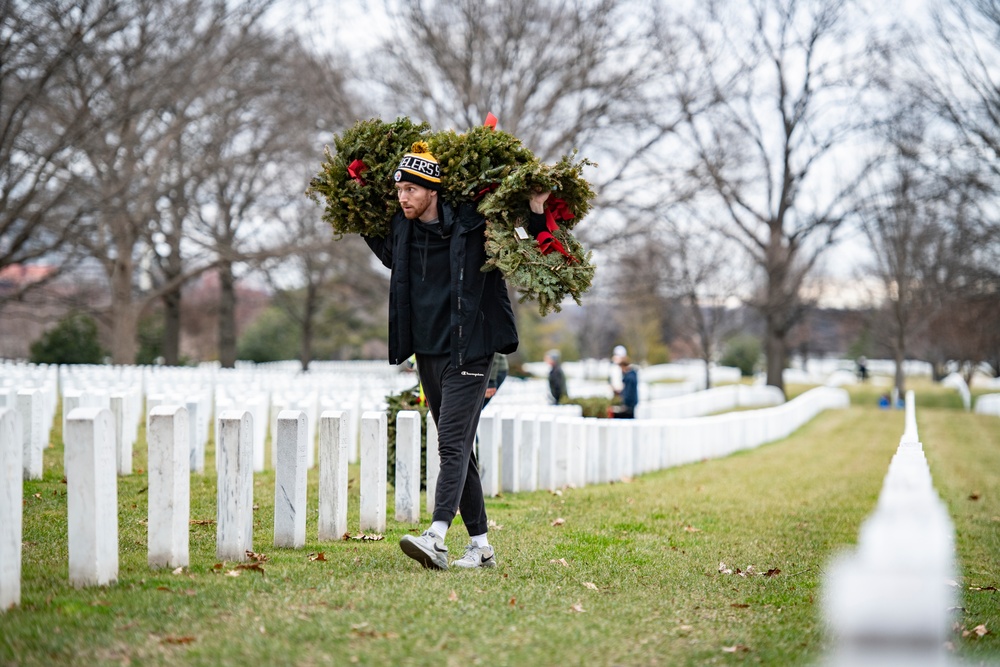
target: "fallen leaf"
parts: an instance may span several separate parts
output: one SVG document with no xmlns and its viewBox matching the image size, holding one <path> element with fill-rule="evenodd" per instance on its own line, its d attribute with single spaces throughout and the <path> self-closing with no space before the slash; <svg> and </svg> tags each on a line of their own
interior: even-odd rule
<svg viewBox="0 0 1000 667">
<path fill-rule="evenodd" d="M 515 606 L 516 604 L 516 597 L 514 597 L 512 596 L 509 601 L 508 604 L 511 606 Z"/>
<path fill-rule="evenodd" d="M 265 571 L 260 562 L 253 562 L 251 563 L 245 563 L 236 565 L 236 570 L 248 570 L 257 571 L 264 575 Z"/>
<path fill-rule="evenodd" d="M 978 501 L 980 498 L 980 493 L 978 492 L 974 492 L 970 494 L 969 493 L 968 499 L 971 501 Z"/>
<path fill-rule="evenodd" d="M 503 525 L 498 525 L 494 520 L 490 519 L 488 521 L 488 528 L 491 528 L 499 531 L 503 529 Z"/>
<path fill-rule="evenodd" d="M 782 571 L 778 568 L 772 568 L 766 571 L 764 575 L 766 577 L 772 577 L 778 575 Z"/>
<path fill-rule="evenodd" d="M 561 518 L 557 518 L 550 524 L 553 526 L 559 526 L 564 524 L 565 523 L 565 519 Z"/>
<path fill-rule="evenodd" d="M 381 534 L 373 534 L 359 533 L 356 535 L 351 535 L 347 534 L 347 539 L 351 539 L 361 541 L 380 541 L 384 539 L 384 536 Z"/>
<path fill-rule="evenodd" d="M 224 563 L 219 562 L 221 563 L 216 563 L 213 567 L 213 569 L 218 570 L 223 568 L 224 567 Z"/>
<path fill-rule="evenodd" d="M 174 592 L 169 587 L 165 586 L 158 586 L 157 589 L 159 591 L 170 592 Z"/>
<path fill-rule="evenodd" d="M 679 631 L 684 632 L 689 632 L 693 630 L 693 626 L 689 625 L 680 625 L 678 628 Z"/>
<path fill-rule="evenodd" d="M 455 590 L 452 590 L 449 595 L 448 597 L 449 601 L 454 602 L 458 601 L 458 596 Z"/>
<path fill-rule="evenodd" d="M 725 563 L 720 561 L 718 568 L 718 573 L 728 574 L 732 574 L 732 570 L 727 567 Z"/>
<path fill-rule="evenodd" d="M 258 562 L 265 562 L 269 559 L 265 554 L 257 553 L 248 550 L 244 553 L 246 553 L 246 557 L 252 561 Z"/>
<path fill-rule="evenodd" d="M 591 582 L 584 582 L 583 585 L 587 588 L 593 590 L 598 590 L 598 586 L 595 584 Z"/>
<path fill-rule="evenodd" d="M 556 496 L 561 496 L 563 495 L 561 490 L 559 489 L 557 489 L 552 491 L 552 494 Z"/>
<path fill-rule="evenodd" d="M 743 603 L 733 603 L 732 602 L 731 607 L 738 608 L 749 608 L 750 606 L 749 604 Z"/>
<path fill-rule="evenodd" d="M 730 647 L 723 647 L 722 651 L 727 653 L 748 652 L 750 651 L 750 648 L 742 644 L 738 644 Z"/>
<path fill-rule="evenodd" d="M 756 571 L 753 565 L 749 565 L 746 570 L 746 574 L 748 575 L 752 575 L 756 574 Z"/>
<path fill-rule="evenodd" d="M 325 554 L 324 552 L 319 552 L 317 553 L 310 553 L 307 557 L 309 561 L 326 561 Z"/>
<path fill-rule="evenodd" d="M 178 575 L 182 574 L 184 569 L 183 566 L 177 568 L 172 571 L 172 574 L 177 575 Z"/>
<path fill-rule="evenodd" d="M 569 567 L 569 563 L 564 559 L 566 558 L 562 558 L 558 559 L 552 559 L 548 562 L 556 564 L 560 564 L 566 567 Z"/>
<path fill-rule="evenodd" d="M 687 532 L 701 532 L 701 529 L 699 529 L 690 525 L 686 525 L 683 529 Z"/>
<path fill-rule="evenodd" d="M 984 623 L 975 627 L 973 631 L 978 637 L 982 637 L 989 633 L 989 632 Z"/>
<path fill-rule="evenodd" d="M 173 636 L 166 636 L 161 641 L 162 643 L 173 644 L 188 644 L 193 642 L 197 639 L 192 636 L 183 636 L 179 637 Z"/>
<path fill-rule="evenodd" d="M 230 570 L 225 573 L 226 576 L 234 577 L 238 577 L 241 573 L 239 571 L 235 570 Z"/>
<path fill-rule="evenodd" d="M 968 590 L 977 591 L 998 591 L 997 587 L 993 586 L 980 587 L 976 586 L 971 586 Z"/>
<path fill-rule="evenodd" d="M 34 496 L 35 498 L 39 499 L 43 498 L 42 497 L 41 493 L 35 493 Z"/>
<path fill-rule="evenodd" d="M 580 602 L 577 603 L 571 606 L 570 611 L 579 613 L 583 613 L 586 611 L 585 610 Z"/>
<path fill-rule="evenodd" d="M 216 520 L 209 519 L 195 519 L 189 521 L 189 525 L 214 525 Z"/>
</svg>

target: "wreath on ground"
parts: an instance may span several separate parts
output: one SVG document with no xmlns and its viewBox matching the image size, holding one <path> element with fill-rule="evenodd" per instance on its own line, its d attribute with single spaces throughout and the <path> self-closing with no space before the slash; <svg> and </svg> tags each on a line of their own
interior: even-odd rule
<svg viewBox="0 0 1000 667">
<path fill-rule="evenodd" d="M 487 221 L 485 271 L 500 270 L 506 279 L 520 294 L 520 301 L 537 300 L 540 315 L 559 310 L 567 294 L 580 304 L 581 295 L 590 288 L 594 274 L 591 253 L 586 251 L 570 232 L 590 210 L 594 193 L 582 174 L 584 167 L 594 163 L 568 155 L 553 165 L 542 164 L 515 136 L 486 125 L 461 134 L 451 131 L 430 133 L 428 125 L 400 117 L 392 124 L 376 119 L 360 121 L 334 140 L 335 151 L 326 148 L 320 173 L 313 178 L 305 194 L 325 207 L 323 217 L 339 237 L 352 232 L 381 238 L 388 234 L 390 222 L 398 208 L 391 177 L 403 155 L 418 141 L 425 141 L 442 168 L 442 198 L 453 206 L 472 201 Z M 546 206 L 546 231 L 539 234 L 537 242 L 522 231 L 527 228 L 529 197 L 536 191 L 551 191 Z"/>
</svg>

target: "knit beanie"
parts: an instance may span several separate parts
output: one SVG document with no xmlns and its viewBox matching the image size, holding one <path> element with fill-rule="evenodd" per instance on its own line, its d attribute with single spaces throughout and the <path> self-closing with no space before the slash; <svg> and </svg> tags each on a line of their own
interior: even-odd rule
<svg viewBox="0 0 1000 667">
<path fill-rule="evenodd" d="M 407 181 L 435 191 L 440 190 L 441 186 L 441 170 L 438 161 L 429 151 L 428 143 L 419 141 L 412 144 L 411 151 L 405 154 L 393 176 L 395 182 Z"/>
</svg>

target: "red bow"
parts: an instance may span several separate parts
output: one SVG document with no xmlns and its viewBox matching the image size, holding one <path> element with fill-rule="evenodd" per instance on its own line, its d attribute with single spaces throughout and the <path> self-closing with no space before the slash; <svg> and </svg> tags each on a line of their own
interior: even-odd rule
<svg viewBox="0 0 1000 667">
<path fill-rule="evenodd" d="M 491 112 L 488 112 L 484 124 L 484 126 L 491 128 L 491 130 L 495 130 L 498 120 Z"/>
<path fill-rule="evenodd" d="M 540 252 L 545 256 L 553 251 L 558 251 L 572 263 L 577 261 L 552 234 L 558 229 L 557 220 L 570 220 L 575 217 L 564 200 L 558 199 L 550 196 L 546 201 L 545 213 L 547 230 L 538 234 L 537 238 Z"/>
<path fill-rule="evenodd" d="M 355 159 L 347 168 L 350 176 L 358 183 L 364 187 L 365 183 L 361 176 L 369 168 L 364 162 L 359 159 Z"/>
</svg>

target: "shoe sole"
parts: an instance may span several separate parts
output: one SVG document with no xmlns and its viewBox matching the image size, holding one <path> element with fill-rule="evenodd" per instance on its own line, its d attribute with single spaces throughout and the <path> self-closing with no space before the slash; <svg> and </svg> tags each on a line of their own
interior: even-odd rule
<svg viewBox="0 0 1000 667">
<path fill-rule="evenodd" d="M 480 569 L 491 569 L 496 567 L 496 563 L 494 559 L 485 563 L 481 563 L 477 565 L 468 566 L 462 565 L 452 564 L 452 567 L 459 569 L 469 570 Z"/>
<path fill-rule="evenodd" d="M 448 570 L 447 561 L 443 566 L 435 560 L 431 554 L 429 554 L 412 541 L 404 539 L 400 539 L 400 546 L 404 554 L 420 563 L 424 568 L 429 569 Z"/>
</svg>

